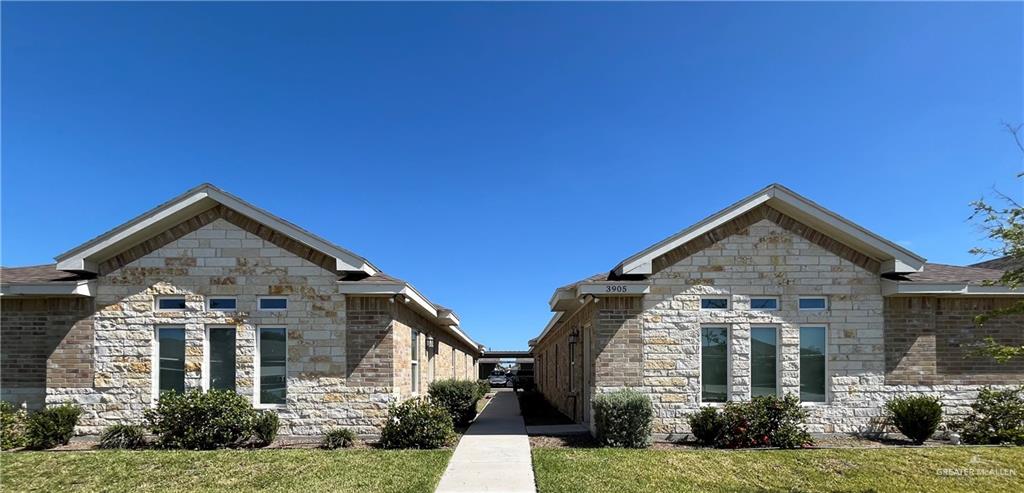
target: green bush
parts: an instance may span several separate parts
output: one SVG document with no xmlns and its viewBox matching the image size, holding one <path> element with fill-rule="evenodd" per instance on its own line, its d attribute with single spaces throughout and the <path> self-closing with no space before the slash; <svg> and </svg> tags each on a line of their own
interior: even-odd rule
<svg viewBox="0 0 1024 493">
<path fill-rule="evenodd" d="M 942 406 L 937 397 L 919 395 L 913 396 L 898 397 L 886 402 L 885 407 L 894 426 L 903 434 L 914 442 L 920 444 L 932 436 L 940 424 L 942 417 Z"/>
<path fill-rule="evenodd" d="M 322 440 L 321 447 L 322 448 L 330 450 L 341 448 L 348 448 L 354 446 L 356 439 L 356 435 L 352 430 L 344 428 L 338 428 L 327 431 Z"/>
<path fill-rule="evenodd" d="M 436 381 L 430 384 L 428 391 L 431 401 L 446 410 L 450 415 L 453 422 L 456 426 L 464 426 L 469 424 L 476 415 L 476 403 L 479 399 L 479 386 L 476 381 L 447 379 Z"/>
<path fill-rule="evenodd" d="M 384 448 L 393 449 L 430 449 L 443 447 L 451 444 L 455 436 L 453 424 L 451 416 L 446 409 L 433 403 L 428 399 L 410 399 L 390 408 L 388 417 L 382 431 L 381 444 Z"/>
<path fill-rule="evenodd" d="M 25 444 L 30 449 L 48 449 L 60 445 L 66 445 L 73 435 L 75 427 L 81 414 L 81 409 L 73 404 L 63 404 L 58 406 L 46 408 L 29 414 L 26 427 Z"/>
<path fill-rule="evenodd" d="M 749 401 L 727 403 L 722 412 L 722 428 L 716 442 L 716 446 L 726 448 L 773 447 L 784 448 L 797 448 L 813 442 L 803 425 L 808 413 L 800 405 L 799 399 L 794 394 L 788 394 L 783 398 L 772 396 L 763 396 L 755 397 Z"/>
<path fill-rule="evenodd" d="M 477 400 L 484 398 L 491 390 L 491 385 L 487 379 L 481 379 L 477 381 L 478 391 L 477 395 Z"/>
<path fill-rule="evenodd" d="M 253 424 L 257 415 L 249 399 L 229 390 L 213 390 L 206 392 L 196 389 L 184 393 L 168 392 L 162 394 L 156 407 L 143 411 L 149 428 L 158 438 L 159 444 L 164 447 L 203 450 L 214 449 L 238 444 L 248 439 L 252 434 Z"/>
<path fill-rule="evenodd" d="M 641 448 L 649 446 L 653 415 L 653 408 L 650 398 L 634 390 L 627 389 L 607 394 L 598 395 L 593 402 L 597 439 L 601 444 L 614 447 Z"/>
<path fill-rule="evenodd" d="M 25 438 L 28 414 L 22 409 L 9 402 L 4 401 L 0 401 L 0 450 L 6 450 L 25 446 Z"/>
<path fill-rule="evenodd" d="M 116 424 L 107 428 L 101 435 L 98 447 L 102 449 L 136 449 L 143 448 L 147 445 L 144 427 L 137 425 Z"/>
<path fill-rule="evenodd" d="M 689 416 L 688 421 L 691 431 L 697 441 L 704 446 L 713 446 L 716 442 L 724 427 L 724 421 L 722 415 L 719 410 L 713 407 L 705 407 Z"/>
<path fill-rule="evenodd" d="M 979 393 L 977 400 L 971 405 L 972 413 L 964 420 L 954 423 L 951 427 L 960 432 L 963 443 L 974 444 L 1014 444 L 1024 446 L 1024 386 L 1018 388 L 1003 390 L 994 390 L 989 387 L 983 388 Z"/>
<path fill-rule="evenodd" d="M 252 434 L 258 446 L 266 446 L 272 443 L 276 437 L 278 433 L 280 422 L 278 414 L 271 410 L 263 410 L 257 412 L 253 420 Z"/>
</svg>

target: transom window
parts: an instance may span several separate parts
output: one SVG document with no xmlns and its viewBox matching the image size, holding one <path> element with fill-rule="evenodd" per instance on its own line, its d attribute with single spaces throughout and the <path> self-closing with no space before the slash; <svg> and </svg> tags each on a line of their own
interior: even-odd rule
<svg viewBox="0 0 1024 493">
<path fill-rule="evenodd" d="M 759 298 L 750 298 L 750 306 L 752 310 L 778 310 L 779 302 L 778 298 L 768 298 L 763 297 Z"/>
<path fill-rule="evenodd" d="M 807 311 L 819 311 L 826 310 L 828 305 L 826 297 L 801 297 L 799 300 L 799 309 Z"/>
<path fill-rule="evenodd" d="M 162 296 L 157 298 L 156 303 L 156 309 L 163 311 L 181 311 L 186 309 L 186 301 L 184 296 Z"/>
<path fill-rule="evenodd" d="M 234 311 L 236 308 L 237 302 L 235 298 L 216 297 L 218 298 L 208 298 L 208 309 L 212 311 Z"/>
<path fill-rule="evenodd" d="M 268 311 L 278 311 L 287 310 L 288 304 L 288 299 L 283 297 L 261 297 L 258 301 L 259 310 Z"/>
<path fill-rule="evenodd" d="M 727 397 L 728 384 L 727 380 L 728 376 L 727 359 L 728 355 L 728 329 L 724 327 L 706 327 L 701 329 L 702 333 L 701 358 L 701 401 L 706 402 L 725 402 Z"/>
<path fill-rule="evenodd" d="M 729 297 L 703 297 L 701 300 L 701 310 L 727 310 L 729 307 Z"/>
</svg>

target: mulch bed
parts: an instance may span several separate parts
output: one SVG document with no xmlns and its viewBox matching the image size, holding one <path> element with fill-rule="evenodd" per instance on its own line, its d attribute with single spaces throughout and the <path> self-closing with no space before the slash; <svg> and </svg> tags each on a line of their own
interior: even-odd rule
<svg viewBox="0 0 1024 493">
<path fill-rule="evenodd" d="M 948 441 L 938 440 L 930 440 L 921 445 L 916 445 L 908 440 L 882 437 L 877 438 L 848 435 L 830 435 L 815 438 L 815 445 L 807 448 L 821 449 L 866 448 L 932 447 L 940 447 L 951 446 Z M 546 448 L 594 448 L 599 446 L 596 441 L 588 435 L 582 435 L 552 436 L 529 436 L 531 447 Z M 650 448 L 656 450 L 694 450 L 707 449 L 692 442 L 655 442 Z"/>
</svg>

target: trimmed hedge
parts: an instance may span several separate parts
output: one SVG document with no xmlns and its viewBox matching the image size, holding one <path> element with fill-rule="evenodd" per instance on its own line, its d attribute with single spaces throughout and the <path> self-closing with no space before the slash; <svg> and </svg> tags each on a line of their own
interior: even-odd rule
<svg viewBox="0 0 1024 493">
<path fill-rule="evenodd" d="M 481 396 L 480 392 L 481 388 L 477 381 L 447 379 L 433 382 L 429 385 L 428 394 L 432 402 L 446 410 L 451 417 L 453 424 L 457 426 L 467 426 L 476 415 L 476 403 Z"/>
<path fill-rule="evenodd" d="M 207 450 L 242 444 L 251 436 L 257 414 L 249 399 L 229 390 L 213 390 L 206 392 L 195 388 L 184 393 L 166 392 L 161 394 L 157 407 L 143 411 L 149 428 L 158 438 L 158 444 L 165 447 L 201 450 Z"/>
<path fill-rule="evenodd" d="M 722 412 L 723 428 L 717 440 L 717 446 L 727 448 L 774 447 L 783 448 L 798 448 L 814 442 L 803 427 L 808 412 L 800 405 L 799 397 L 788 393 L 785 397 L 767 396 L 754 397 L 749 401 L 727 403 Z"/>
<path fill-rule="evenodd" d="M 275 411 L 269 410 L 258 411 L 253 420 L 252 433 L 256 443 L 259 446 L 266 446 L 272 443 L 277 436 L 280 424 L 280 420 L 278 415 Z"/>
<path fill-rule="evenodd" d="M 82 411 L 79 407 L 72 404 L 63 404 L 58 406 L 46 408 L 32 413 L 28 415 L 25 437 L 25 446 L 32 449 L 48 449 L 60 445 L 65 445 L 69 442 Z"/>
<path fill-rule="evenodd" d="M 326 432 L 321 443 L 321 448 L 329 450 L 332 450 L 340 448 L 348 448 L 354 445 L 357 438 L 355 434 L 352 430 L 345 428 L 336 428 Z"/>
<path fill-rule="evenodd" d="M 984 387 L 979 393 L 977 400 L 971 406 L 973 413 L 962 421 L 953 424 L 952 428 L 960 432 L 963 442 L 970 444 L 1012 444 L 1024 446 L 1024 385 L 1018 388 L 1003 390 L 994 390 L 989 387 Z"/>
<path fill-rule="evenodd" d="M 653 407 L 649 397 L 634 390 L 627 389 L 612 393 L 598 395 L 593 402 L 597 440 L 603 445 L 615 447 L 636 448 L 643 448 L 650 445 L 653 414 Z"/>
<path fill-rule="evenodd" d="M 26 411 L 7 401 L 0 401 L 0 450 L 6 450 L 14 448 L 23 447 L 26 441 L 26 431 L 28 415 Z"/>
<path fill-rule="evenodd" d="M 491 385 L 487 379 L 481 379 L 477 381 L 478 389 L 478 400 L 484 398 L 491 390 Z"/>
<path fill-rule="evenodd" d="M 101 435 L 98 447 L 102 449 L 137 449 L 144 448 L 147 444 L 144 427 L 137 425 L 116 424 L 111 426 L 104 430 Z"/>
<path fill-rule="evenodd" d="M 903 434 L 919 445 L 932 436 L 940 424 L 942 417 L 942 407 L 938 398 L 930 396 L 917 395 L 913 396 L 898 397 L 886 402 L 885 407 L 895 427 Z"/>
<path fill-rule="evenodd" d="M 453 442 L 455 434 L 451 416 L 446 409 L 433 403 L 428 399 L 409 399 L 390 408 L 388 417 L 381 434 L 381 445 L 388 449 L 430 449 L 439 448 L 449 445 Z"/>
<path fill-rule="evenodd" d="M 690 415 L 688 421 L 691 431 L 698 443 L 705 446 L 711 446 L 715 445 L 725 425 L 722 415 L 716 408 L 710 407 L 704 407 L 699 411 Z"/>
</svg>

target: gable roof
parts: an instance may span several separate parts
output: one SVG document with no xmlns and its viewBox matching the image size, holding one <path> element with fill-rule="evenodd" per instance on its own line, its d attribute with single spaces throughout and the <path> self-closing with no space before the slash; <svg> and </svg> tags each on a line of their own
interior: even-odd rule
<svg viewBox="0 0 1024 493">
<path fill-rule="evenodd" d="M 370 276 L 380 271 L 364 258 L 249 203 L 208 183 L 204 183 L 154 208 L 105 233 L 55 257 L 58 270 L 96 273 L 98 263 L 124 250 L 142 242 L 179 223 L 219 204 L 262 224 L 298 242 L 335 259 L 339 271 L 362 272 Z"/>
<path fill-rule="evenodd" d="M 779 184 L 772 184 L 738 202 L 622 261 L 612 271 L 614 275 L 651 274 L 655 271 L 654 260 L 734 219 L 747 213 L 762 205 L 766 205 L 783 213 L 874 259 L 881 264 L 883 273 L 904 273 L 921 271 L 925 263 L 924 258 L 856 224 Z"/>
<path fill-rule="evenodd" d="M 960 266 L 932 263 L 926 263 L 922 271 L 908 274 L 899 280 L 920 283 L 955 283 L 981 286 L 999 280 L 1005 270 L 972 266 Z"/>
</svg>

